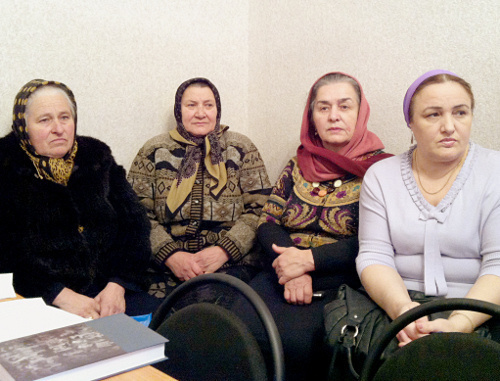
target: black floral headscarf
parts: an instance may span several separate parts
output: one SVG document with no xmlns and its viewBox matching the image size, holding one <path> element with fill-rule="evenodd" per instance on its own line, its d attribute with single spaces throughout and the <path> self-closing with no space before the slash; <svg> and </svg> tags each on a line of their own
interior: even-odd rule
<svg viewBox="0 0 500 381">
<path fill-rule="evenodd" d="M 170 132 L 172 138 L 186 146 L 186 153 L 178 169 L 178 174 L 167 199 L 167 204 L 171 212 L 174 213 L 187 197 L 191 191 L 199 165 L 203 161 L 208 171 L 212 177 L 212 182 L 210 187 L 212 194 L 218 195 L 222 189 L 226 185 L 227 177 L 225 165 L 223 159 L 220 138 L 227 127 L 221 128 L 220 122 L 221 114 L 221 106 L 220 97 L 217 89 L 207 78 L 197 77 L 188 80 L 182 83 L 178 88 L 175 95 L 174 114 L 177 124 L 176 129 Z M 187 88 L 194 84 L 204 84 L 210 88 L 214 96 L 217 110 L 216 123 L 214 130 L 210 132 L 205 136 L 195 136 L 188 132 L 182 122 L 182 97 Z"/>
</svg>

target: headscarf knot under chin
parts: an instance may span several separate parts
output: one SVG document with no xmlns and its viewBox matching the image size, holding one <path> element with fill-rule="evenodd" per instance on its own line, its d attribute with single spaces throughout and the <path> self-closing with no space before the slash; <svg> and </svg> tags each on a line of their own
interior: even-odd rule
<svg viewBox="0 0 500 381">
<path fill-rule="evenodd" d="M 20 90 L 16 96 L 13 109 L 13 120 L 12 129 L 18 140 L 20 146 L 30 159 L 34 166 L 40 179 L 45 179 L 66 186 L 74 168 L 74 161 L 78 148 L 76 140 L 77 110 L 76 101 L 73 93 L 65 84 L 55 81 L 49 81 L 41 79 L 34 79 L 24 85 Z M 74 114 L 75 137 L 72 147 L 63 158 L 53 158 L 37 154 L 35 149 L 30 140 L 26 123 L 26 107 L 28 102 L 28 98 L 36 91 L 45 86 L 57 87 L 66 93 L 72 103 Z"/>
<path fill-rule="evenodd" d="M 194 185 L 199 166 L 203 163 L 211 177 L 210 191 L 215 197 L 219 194 L 225 186 L 227 182 L 227 174 L 225 164 L 222 156 L 221 137 L 228 127 L 221 128 L 220 122 L 221 112 L 221 106 L 220 97 L 217 89 L 207 78 L 197 77 L 188 80 L 181 84 L 175 94 L 174 114 L 177 124 L 176 130 L 170 131 L 170 136 L 178 142 L 186 146 L 186 152 L 180 164 L 176 178 L 171 188 L 167 197 L 167 206 L 170 212 L 174 215 L 190 194 Z M 187 88 L 196 83 L 204 84 L 210 88 L 214 96 L 216 104 L 217 112 L 215 128 L 205 136 L 194 136 L 187 131 L 182 122 L 182 97 Z"/>
</svg>

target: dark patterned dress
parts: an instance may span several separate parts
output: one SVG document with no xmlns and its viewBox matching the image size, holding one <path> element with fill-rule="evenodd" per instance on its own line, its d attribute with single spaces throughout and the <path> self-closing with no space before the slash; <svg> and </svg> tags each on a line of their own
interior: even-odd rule
<svg viewBox="0 0 500 381">
<path fill-rule="evenodd" d="M 334 180 L 317 183 L 312 183 L 305 180 L 298 165 L 296 156 L 287 163 L 274 187 L 271 195 L 264 207 L 259 222 L 258 239 L 270 263 L 278 256 L 272 249 L 272 243 L 285 247 L 295 246 L 304 249 L 311 249 L 315 265 L 315 271 L 310 273 L 312 278 L 314 291 L 323 291 L 325 296 L 320 300 L 314 299 L 310 305 L 289 305 L 284 298 L 284 286 L 279 284 L 274 269 L 270 268 L 255 277 L 250 284 L 263 299 L 273 315 L 282 339 L 285 355 L 287 380 L 326 380 L 331 353 L 324 341 L 323 309 L 325 304 L 335 299 L 338 287 L 345 282 L 353 287 L 359 287 L 359 279 L 355 270 L 355 261 L 358 251 L 358 205 L 362 182 L 361 178 L 351 174 Z M 267 345 L 267 338 L 257 318 L 244 302 L 238 302 L 234 309 L 250 328 L 262 345 Z M 366 156 L 371 157 L 375 152 Z"/>
<path fill-rule="evenodd" d="M 353 175 L 348 175 L 341 178 L 320 183 L 312 183 L 305 180 L 295 158 L 292 158 L 284 169 L 277 182 L 268 201 L 264 206 L 259 223 L 259 240 L 264 248 L 271 261 L 277 256 L 270 246 L 274 243 L 283 246 L 296 246 L 300 248 L 312 250 L 315 263 L 316 271 L 311 274 L 315 283 L 315 289 L 336 288 L 342 283 L 357 284 L 357 275 L 355 274 L 354 261 L 357 254 L 358 204 L 362 179 Z"/>
</svg>

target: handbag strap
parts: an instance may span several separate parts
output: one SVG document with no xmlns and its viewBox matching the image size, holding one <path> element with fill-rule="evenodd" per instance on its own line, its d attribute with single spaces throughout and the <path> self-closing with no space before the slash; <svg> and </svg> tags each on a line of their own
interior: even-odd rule
<svg viewBox="0 0 500 381">
<path fill-rule="evenodd" d="M 363 293 L 345 285 L 345 297 L 347 309 L 346 324 L 341 329 L 339 340 L 346 349 L 347 353 L 349 369 L 356 379 L 359 379 L 359 375 L 354 368 L 352 359 L 353 349 L 356 344 L 356 338 L 359 332 L 359 326 L 366 316 L 369 313 L 378 307 L 372 300 Z"/>
</svg>

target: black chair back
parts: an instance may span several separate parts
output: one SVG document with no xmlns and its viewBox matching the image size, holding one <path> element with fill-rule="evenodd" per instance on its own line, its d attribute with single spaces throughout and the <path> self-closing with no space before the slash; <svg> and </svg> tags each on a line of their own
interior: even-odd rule
<svg viewBox="0 0 500 381">
<path fill-rule="evenodd" d="M 492 303 L 466 298 L 451 298 L 434 300 L 411 309 L 393 321 L 371 349 L 364 366 L 361 376 L 361 381 L 422 380 L 452 381 L 469 380 L 500 380 L 500 344 L 482 337 L 476 334 L 452 333 L 435 333 L 411 342 L 390 356 L 385 362 L 381 362 L 382 353 L 398 332 L 410 323 L 419 318 L 433 313 L 451 310 L 468 310 L 482 312 L 500 318 L 500 306 Z"/>
<path fill-rule="evenodd" d="M 264 326 L 268 335 L 273 357 L 273 367 L 274 381 L 284 381 L 284 358 L 281 340 L 276 325 L 268 308 L 256 292 L 244 282 L 227 274 L 204 274 L 181 284 L 168 296 L 153 316 L 150 327 L 166 337 L 170 342 L 166 344 L 165 354 L 169 359 L 156 365 L 157 368 L 182 381 L 197 380 L 233 380 L 237 381 L 266 380 L 268 374 L 263 356 L 257 342 L 244 323 L 233 313 L 220 306 L 207 303 L 199 303 L 187 306 L 171 314 L 172 307 L 187 293 L 199 286 L 211 283 L 220 283 L 238 290 L 250 303 L 256 311 Z"/>
</svg>

